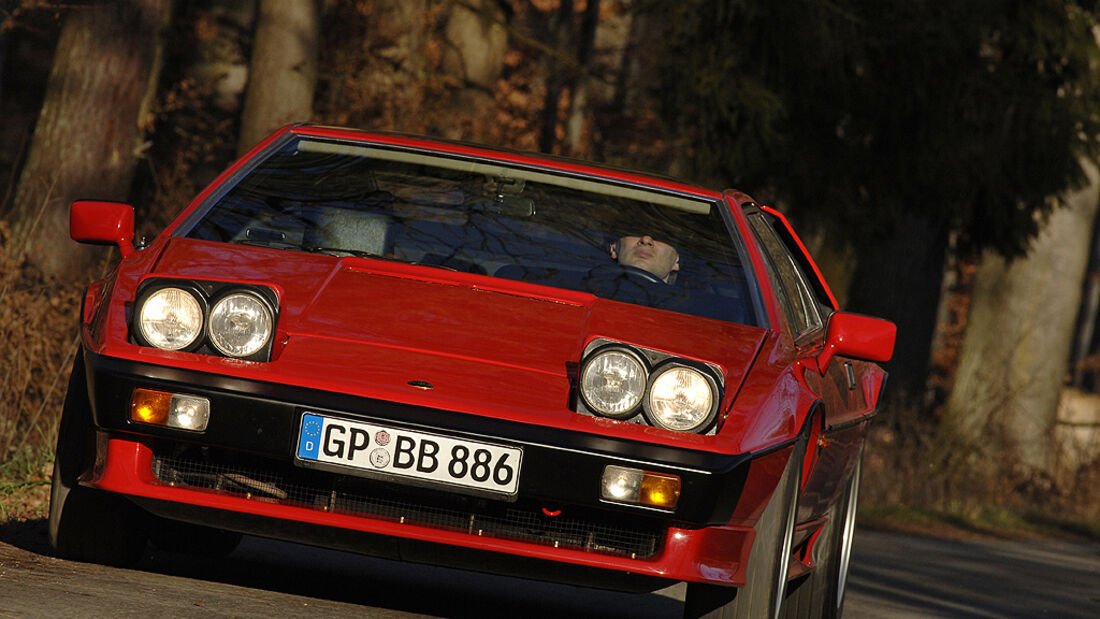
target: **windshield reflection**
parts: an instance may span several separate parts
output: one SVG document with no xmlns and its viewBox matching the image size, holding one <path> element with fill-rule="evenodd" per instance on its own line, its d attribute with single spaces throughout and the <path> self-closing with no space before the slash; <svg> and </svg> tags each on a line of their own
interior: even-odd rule
<svg viewBox="0 0 1100 619">
<path fill-rule="evenodd" d="M 343 256 L 347 255 L 400 261 L 592 293 L 609 299 L 746 324 L 758 324 L 744 267 L 716 205 L 700 200 L 534 170 L 506 167 L 497 162 L 469 161 L 434 155 L 302 139 L 275 152 L 207 210 L 186 236 L 200 239 Z M 631 266 L 616 258 L 623 237 L 654 239 L 672 248 L 675 257 L 663 256 L 664 267 Z"/>
</svg>

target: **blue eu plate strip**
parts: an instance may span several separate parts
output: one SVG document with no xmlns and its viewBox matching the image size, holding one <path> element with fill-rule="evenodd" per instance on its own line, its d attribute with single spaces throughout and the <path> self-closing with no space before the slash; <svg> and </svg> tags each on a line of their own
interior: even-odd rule
<svg viewBox="0 0 1100 619">
<path fill-rule="evenodd" d="M 302 419 L 301 433 L 299 441 L 298 456 L 303 459 L 317 460 L 318 453 L 323 425 L 323 419 L 321 416 L 312 414 L 305 414 Z"/>
</svg>

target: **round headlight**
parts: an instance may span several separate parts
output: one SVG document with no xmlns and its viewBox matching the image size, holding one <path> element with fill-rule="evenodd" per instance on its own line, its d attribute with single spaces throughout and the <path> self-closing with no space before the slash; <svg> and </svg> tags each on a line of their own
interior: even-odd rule
<svg viewBox="0 0 1100 619">
<path fill-rule="evenodd" d="M 183 289 L 170 287 L 158 290 L 147 297 L 139 310 L 137 324 L 143 340 L 151 346 L 167 350 L 180 350 L 186 348 L 196 341 L 202 331 L 203 321 L 202 306 L 193 294 Z"/>
<path fill-rule="evenodd" d="M 647 418 L 653 425 L 667 429 L 686 432 L 700 431 L 711 422 L 716 411 L 716 390 L 711 380 L 698 369 L 676 364 L 672 364 L 656 372 L 649 388 L 646 405 Z"/>
<path fill-rule="evenodd" d="M 589 358 L 582 367 L 580 381 L 580 392 L 588 408 L 601 415 L 614 418 L 623 418 L 631 416 L 636 410 L 644 394 L 648 370 L 637 355 L 625 349 L 613 348 L 596 354 Z"/>
<path fill-rule="evenodd" d="M 247 357 L 261 350 L 268 342 L 272 333 L 273 317 L 265 302 L 254 294 L 243 292 L 236 292 L 221 298 L 213 307 L 210 313 L 209 334 L 211 344 L 221 353 L 233 357 Z"/>
</svg>

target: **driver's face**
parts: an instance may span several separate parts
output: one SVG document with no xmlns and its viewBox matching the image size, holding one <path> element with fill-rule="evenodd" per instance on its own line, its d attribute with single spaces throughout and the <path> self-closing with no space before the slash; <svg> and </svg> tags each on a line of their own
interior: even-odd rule
<svg viewBox="0 0 1100 619">
<path fill-rule="evenodd" d="M 645 270 L 655 275 L 663 281 L 668 282 L 670 274 L 679 269 L 677 251 L 670 245 L 654 239 L 649 235 L 627 236 L 621 237 L 618 243 L 612 245 L 610 249 L 611 257 L 620 264 Z"/>
</svg>

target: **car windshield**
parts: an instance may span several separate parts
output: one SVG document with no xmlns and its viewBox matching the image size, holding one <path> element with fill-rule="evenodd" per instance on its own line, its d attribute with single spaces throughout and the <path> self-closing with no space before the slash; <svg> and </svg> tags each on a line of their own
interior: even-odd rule
<svg viewBox="0 0 1100 619">
<path fill-rule="evenodd" d="M 499 161 L 451 157 L 442 154 L 300 138 L 273 152 L 212 204 L 201 210 L 201 217 L 177 231 L 191 238 L 342 256 L 349 255 L 406 262 L 592 293 L 604 298 L 744 324 L 758 324 L 754 285 L 742 263 L 740 245 L 730 234 L 716 204 L 703 199 L 540 169 L 513 166 Z M 623 236 L 661 243 L 675 251 L 665 270 L 638 268 L 622 263 Z"/>
</svg>

